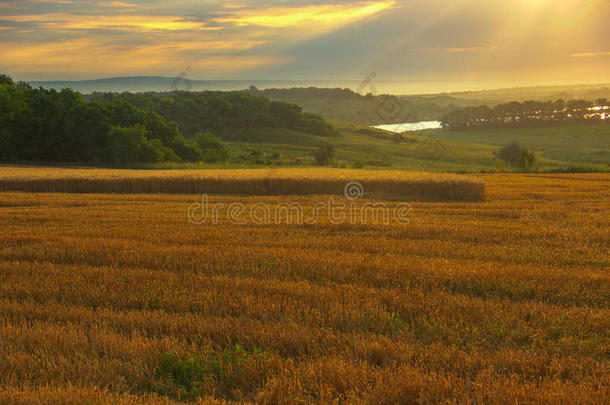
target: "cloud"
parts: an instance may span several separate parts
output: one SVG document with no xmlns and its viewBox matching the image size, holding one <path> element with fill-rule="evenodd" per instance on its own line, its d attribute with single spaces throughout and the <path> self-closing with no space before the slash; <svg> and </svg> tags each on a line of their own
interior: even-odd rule
<svg viewBox="0 0 610 405">
<path fill-rule="evenodd" d="M 243 3 L 227 3 L 223 5 L 224 8 L 231 9 L 243 9 L 248 7 L 248 5 Z"/>
<path fill-rule="evenodd" d="M 281 66 L 295 59 L 281 49 L 330 33 L 347 25 L 367 19 L 395 6 L 395 0 L 369 1 L 339 0 L 317 4 L 317 0 L 289 0 L 267 6 L 267 0 L 201 3 L 193 0 L 185 0 L 176 6 L 154 1 L 146 5 L 116 0 L 80 2 L 76 5 L 58 6 L 58 2 L 70 0 L 24 0 L 20 12 L 0 16 L 0 23 L 9 34 L 0 39 L 2 65 L 18 71 L 26 68 L 30 71 L 59 71 L 66 74 L 65 65 L 79 66 L 85 61 L 92 61 L 90 68 L 80 68 L 88 74 L 105 70 L 110 74 L 120 74 L 121 63 L 125 72 L 132 72 L 139 63 L 143 72 L 147 71 L 185 64 L 193 66 L 193 75 L 236 74 L 270 66 Z M 53 5 L 44 11 L 28 4 L 34 1 L 43 1 Z M 181 14 L 181 7 L 187 7 Z"/>
<path fill-rule="evenodd" d="M 76 2 L 72 0 L 26 0 L 26 2 L 33 3 L 43 3 L 62 4 L 73 4 Z"/>
<path fill-rule="evenodd" d="M 379 1 L 377 2 L 371 2 L 348 4 L 329 4 L 315 5 L 303 7 L 277 7 L 259 10 L 258 9 L 238 11 L 227 16 L 214 19 L 215 22 L 222 23 L 229 23 L 241 26 L 254 25 L 272 28 L 281 28 L 292 27 L 300 24 L 304 24 L 308 26 L 321 24 L 336 25 L 341 25 L 348 22 L 352 22 L 378 13 L 395 5 L 396 1 Z"/>
<path fill-rule="evenodd" d="M 574 53 L 569 56 L 574 57 L 588 57 L 605 56 L 609 56 L 610 54 L 610 52 L 586 52 L 584 53 Z"/>
<path fill-rule="evenodd" d="M 426 49 L 427 54 L 450 53 L 459 53 L 480 52 L 491 51 L 495 50 L 499 48 L 496 44 L 491 46 L 484 46 L 462 47 L 436 48 Z"/>
<path fill-rule="evenodd" d="M 205 23 L 193 21 L 177 16 L 133 15 L 79 15 L 64 13 L 48 13 L 50 14 L 0 16 L 0 20 L 19 23 L 32 23 L 42 28 L 67 30 L 72 29 L 100 29 L 123 30 L 138 30 L 142 31 L 155 30 L 217 30 L 221 27 L 207 27 Z"/>
<path fill-rule="evenodd" d="M 33 73 L 38 78 L 87 77 L 134 74 L 164 75 L 192 65 L 191 77 L 217 78 L 359 80 L 375 70 L 381 80 L 437 80 L 461 82 L 472 80 L 518 81 L 533 80 L 607 81 L 610 64 L 609 52 L 586 51 L 601 39 L 610 37 L 610 26 L 607 22 L 610 3 L 599 0 L 586 7 L 576 0 L 517 0 L 510 2 L 499 0 L 329 0 L 183 0 L 168 3 L 161 0 L 18 0 L 0 1 L 0 68 L 23 80 Z"/>
<path fill-rule="evenodd" d="M 109 7 L 128 8 L 136 7 L 140 6 L 138 4 L 122 2 L 120 1 L 110 1 L 108 2 L 98 2 L 97 4 L 104 7 Z"/>
<path fill-rule="evenodd" d="M 263 55 L 217 55 L 215 51 L 238 47 L 244 49 L 257 43 L 245 43 L 236 44 L 231 42 L 213 41 L 188 42 L 167 44 L 146 44 L 135 46 L 116 43 L 110 44 L 98 40 L 86 39 L 77 39 L 62 42 L 25 44 L 13 42 L 4 42 L 5 48 L 0 54 L 3 64 L 8 67 L 25 69 L 29 71 L 60 70 L 68 74 L 77 74 L 86 71 L 92 74 L 142 74 L 142 72 L 174 72 L 177 66 L 191 65 L 194 69 L 203 69 L 210 74 L 218 75 L 235 73 L 245 69 L 251 69 L 266 65 L 286 62 L 286 58 Z"/>
</svg>

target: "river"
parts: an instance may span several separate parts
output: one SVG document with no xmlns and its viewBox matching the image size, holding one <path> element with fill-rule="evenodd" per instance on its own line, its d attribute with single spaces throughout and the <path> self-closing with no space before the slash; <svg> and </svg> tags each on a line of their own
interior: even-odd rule
<svg viewBox="0 0 610 405">
<path fill-rule="evenodd" d="M 428 129 L 437 129 L 441 128 L 441 121 L 423 121 L 421 122 L 410 123 L 392 124 L 373 126 L 376 128 L 398 133 L 406 132 L 411 131 L 416 131 Z"/>
</svg>

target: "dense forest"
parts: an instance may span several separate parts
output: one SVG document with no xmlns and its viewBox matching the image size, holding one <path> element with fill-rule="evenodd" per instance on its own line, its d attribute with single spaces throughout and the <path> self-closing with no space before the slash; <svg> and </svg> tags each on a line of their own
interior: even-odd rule
<svg viewBox="0 0 610 405">
<path fill-rule="evenodd" d="M 514 102 L 499 104 L 494 107 L 482 106 L 462 108 L 449 113 L 442 118 L 441 123 L 444 129 L 455 130 L 495 129 L 506 128 L 531 128 L 555 126 L 570 125 L 610 123 L 610 109 L 608 99 L 599 99 L 594 102 L 585 100 L 570 100 L 566 102 L 561 100 L 542 102 L 538 101 Z"/>
<path fill-rule="evenodd" d="M 265 97 L 253 95 L 243 92 L 228 92 L 210 91 L 198 92 L 175 91 L 167 93 L 150 92 L 141 94 L 123 93 L 94 93 L 86 97 L 91 101 L 100 101 L 107 103 L 126 102 L 137 108 L 157 113 L 166 119 L 177 123 L 181 132 L 188 137 L 203 131 L 212 131 L 220 136 L 228 136 L 237 129 L 258 128 L 288 128 L 322 136 L 332 136 L 336 134 L 332 126 L 324 121 L 320 116 L 302 112 L 302 108 L 296 105 L 275 101 L 271 101 Z"/>
<path fill-rule="evenodd" d="M 335 130 L 320 117 L 312 114 L 304 114 L 298 106 L 270 101 L 265 98 L 243 93 L 204 92 L 200 93 L 181 92 L 144 94 L 112 93 L 94 94 L 86 99 L 79 93 L 66 88 L 60 91 L 32 87 L 24 82 L 15 83 L 7 75 L 0 75 L 0 161 L 81 162 L 94 163 L 98 162 L 121 163 L 176 161 L 197 162 L 214 162 L 227 160 L 230 152 L 221 137 L 241 128 L 288 128 L 323 136 L 335 135 Z"/>
</svg>

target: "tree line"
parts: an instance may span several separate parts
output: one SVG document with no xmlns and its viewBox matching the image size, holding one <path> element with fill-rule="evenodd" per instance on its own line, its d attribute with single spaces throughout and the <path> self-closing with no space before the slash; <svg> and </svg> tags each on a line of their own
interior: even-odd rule
<svg viewBox="0 0 610 405">
<path fill-rule="evenodd" d="M 230 92 L 210 91 L 198 92 L 175 91 L 166 93 L 151 92 L 142 94 L 122 93 L 94 93 L 86 98 L 92 101 L 102 101 L 106 103 L 119 102 L 126 102 L 138 108 L 156 113 L 170 121 L 176 122 L 181 132 L 188 137 L 203 131 L 212 131 L 222 137 L 237 129 L 252 128 L 287 128 L 322 136 L 333 136 L 337 134 L 334 128 L 318 115 L 307 113 L 303 113 L 302 108 L 296 105 L 270 100 L 264 97 L 241 92 Z"/>
<path fill-rule="evenodd" d="M 230 151 L 221 137 L 235 128 L 255 128 L 276 127 L 296 129 L 324 136 L 335 135 L 335 130 L 320 117 L 310 114 L 303 114 L 298 106 L 275 102 L 249 94 L 212 92 L 197 93 L 183 92 L 139 94 L 101 93 L 86 97 L 70 89 L 59 90 L 35 88 L 24 82 L 15 83 L 8 75 L 0 75 L 0 161 L 74 162 L 99 163 L 170 162 L 215 162 L 227 160 Z"/>
<path fill-rule="evenodd" d="M 247 91 L 249 94 L 267 97 L 271 99 L 315 98 L 343 99 L 348 98 L 357 98 L 361 95 L 347 88 L 319 88 L 315 87 L 287 88 L 281 88 L 259 89 L 255 86 L 252 85 Z"/>
<path fill-rule="evenodd" d="M 508 128 L 529 128 L 568 125 L 610 123 L 610 103 L 605 99 L 599 99 L 594 102 L 586 100 L 570 100 L 566 102 L 561 100 L 543 102 L 537 101 L 511 102 L 490 107 L 485 105 L 458 109 L 447 114 L 441 119 L 441 124 L 444 129 L 455 130 L 493 129 Z"/>
</svg>

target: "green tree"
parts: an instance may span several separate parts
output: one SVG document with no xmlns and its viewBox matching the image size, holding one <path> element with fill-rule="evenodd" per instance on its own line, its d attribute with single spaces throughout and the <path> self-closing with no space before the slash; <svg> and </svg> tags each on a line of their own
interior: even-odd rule
<svg viewBox="0 0 610 405">
<path fill-rule="evenodd" d="M 11 85 L 13 85 L 14 84 L 13 79 L 9 76 L 5 74 L 0 74 L 0 85 L 6 84 Z"/>
<path fill-rule="evenodd" d="M 314 153 L 314 157 L 317 165 L 323 166 L 331 164 L 333 160 L 334 156 L 334 152 L 333 148 L 329 145 L 323 145 L 318 148 L 318 150 Z"/>
<path fill-rule="evenodd" d="M 198 162 L 203 160 L 203 152 L 199 146 L 195 142 L 191 140 L 186 140 L 181 134 L 177 134 L 170 143 L 170 147 L 176 154 L 181 160 L 191 162 Z"/>
<path fill-rule="evenodd" d="M 0 80 L 5 82 L 0 85 L 0 161 L 9 161 L 14 159 L 15 149 L 15 138 L 16 134 L 14 129 L 16 122 L 16 118 L 27 108 L 27 104 L 25 96 L 22 90 L 8 82 L 8 80 Z M 6 75 L 0 75 L 1 77 Z"/>
<path fill-rule="evenodd" d="M 153 163 L 165 161 L 165 151 L 163 146 L 159 140 L 149 140 L 146 136 L 146 129 L 141 125 L 126 128 L 120 127 L 112 127 L 108 135 L 108 147 L 107 154 L 111 160 L 117 163 L 148 162 Z"/>
<path fill-rule="evenodd" d="M 107 137 L 110 127 L 106 111 L 101 105 L 94 103 L 84 103 L 76 106 L 71 110 L 66 120 L 65 128 L 66 132 L 66 142 L 63 146 L 61 153 L 60 160 L 71 161 L 92 162 L 105 160 L 104 154 L 106 145 L 108 141 Z"/>
<path fill-rule="evenodd" d="M 209 132 L 204 133 L 196 133 L 192 140 L 199 146 L 203 153 L 203 161 L 212 163 L 220 161 L 226 161 L 230 155 L 230 149 L 224 144 L 220 138 L 215 136 Z"/>
<path fill-rule="evenodd" d="M 534 169 L 536 164 L 536 157 L 534 153 L 529 151 L 518 143 L 515 141 L 504 147 L 499 151 L 494 153 L 494 156 L 498 159 L 514 167 L 518 167 L 530 169 Z"/>
</svg>

